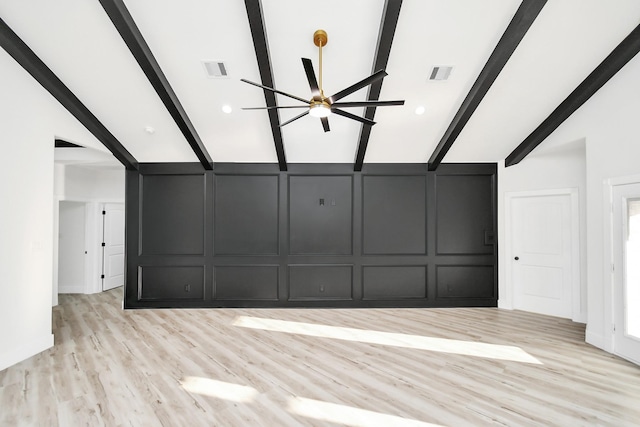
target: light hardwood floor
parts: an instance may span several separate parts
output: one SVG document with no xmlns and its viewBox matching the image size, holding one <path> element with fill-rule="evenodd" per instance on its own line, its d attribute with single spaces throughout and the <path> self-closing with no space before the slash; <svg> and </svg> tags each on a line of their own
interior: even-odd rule
<svg viewBox="0 0 640 427">
<path fill-rule="evenodd" d="M 565 320 L 522 312 L 493 309 L 293 309 L 121 310 L 121 288 L 98 295 L 60 295 L 60 305 L 53 310 L 55 347 L 0 373 L 0 426 L 40 425 L 45 426 L 378 426 L 550 425 L 569 426 L 592 425 L 622 426 L 640 425 L 640 367 L 584 344 L 584 326 Z"/>
</svg>

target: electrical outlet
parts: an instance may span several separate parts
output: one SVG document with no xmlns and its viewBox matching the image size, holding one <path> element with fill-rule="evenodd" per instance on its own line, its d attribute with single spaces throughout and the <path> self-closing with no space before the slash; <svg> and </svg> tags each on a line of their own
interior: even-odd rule
<svg viewBox="0 0 640 427">
<path fill-rule="evenodd" d="M 184 287 L 184 291 L 186 292 L 190 292 L 190 284 L 186 284 Z"/>
</svg>

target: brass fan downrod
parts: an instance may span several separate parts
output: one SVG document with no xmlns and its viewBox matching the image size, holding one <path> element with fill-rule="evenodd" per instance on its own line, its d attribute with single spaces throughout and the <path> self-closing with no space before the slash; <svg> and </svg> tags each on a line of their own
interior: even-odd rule
<svg viewBox="0 0 640 427">
<path fill-rule="evenodd" d="M 375 124 L 373 120 L 355 115 L 343 110 L 343 108 L 360 107 L 377 107 L 399 105 L 404 105 L 404 101 L 382 101 L 376 100 L 341 102 L 341 99 L 384 78 L 387 74 L 383 69 L 379 70 L 367 77 L 326 98 L 323 91 L 322 48 L 327 45 L 328 39 L 327 32 L 319 28 L 313 35 L 313 42 L 319 49 L 319 71 L 316 75 L 312 61 L 308 58 L 301 58 L 312 96 L 309 100 L 266 86 L 243 79 L 241 81 L 274 93 L 282 95 L 300 102 L 305 105 L 255 107 L 242 109 L 262 110 L 307 108 L 307 110 L 278 126 L 282 127 L 303 117 L 309 115 L 320 119 L 325 132 L 330 131 L 328 117 L 334 113 L 343 117 L 371 126 Z"/>
<path fill-rule="evenodd" d="M 322 63 L 322 47 L 327 45 L 328 40 L 328 36 L 325 30 L 319 29 L 314 32 L 313 39 L 314 43 L 319 49 L 319 86 L 321 99 L 323 102 L 325 98 L 323 90 Z"/>
</svg>

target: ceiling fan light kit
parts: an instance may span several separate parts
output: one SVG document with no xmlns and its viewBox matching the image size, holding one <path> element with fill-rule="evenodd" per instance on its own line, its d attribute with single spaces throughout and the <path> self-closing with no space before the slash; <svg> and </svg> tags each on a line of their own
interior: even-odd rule
<svg viewBox="0 0 640 427">
<path fill-rule="evenodd" d="M 243 79 L 241 81 L 304 103 L 304 105 L 256 107 L 242 109 L 247 110 L 293 109 L 298 108 L 307 110 L 282 124 L 281 127 L 307 115 L 320 118 L 325 133 L 330 131 L 328 118 L 332 113 L 369 125 L 375 125 L 374 121 L 342 110 L 342 108 L 392 106 L 404 105 L 404 100 L 398 101 L 369 101 L 337 102 L 341 99 L 387 76 L 385 70 L 380 70 L 368 77 L 331 96 L 327 97 L 323 93 L 322 54 L 322 47 L 327 45 L 328 37 L 326 31 L 319 29 L 313 33 L 313 41 L 319 51 L 319 71 L 317 80 L 311 59 L 302 58 L 303 64 L 312 95 L 310 100 L 283 92 L 276 89 Z"/>
<path fill-rule="evenodd" d="M 322 118 L 323 117 L 327 117 L 331 115 L 331 108 L 327 101 L 323 101 L 313 100 L 310 104 L 309 114 L 314 117 Z"/>
</svg>

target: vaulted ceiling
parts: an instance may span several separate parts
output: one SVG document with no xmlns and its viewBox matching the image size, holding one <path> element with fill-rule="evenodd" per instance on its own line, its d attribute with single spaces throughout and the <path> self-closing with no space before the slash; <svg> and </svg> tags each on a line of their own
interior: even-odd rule
<svg viewBox="0 0 640 427">
<path fill-rule="evenodd" d="M 320 0 L 192 0 L 170 1 L 144 0 L 0 0 L 0 17 L 104 127 L 92 141 L 69 141 L 103 150 L 104 137 L 119 144 L 138 162 L 245 162 L 302 163 L 427 163 L 439 155 L 438 162 L 500 162 L 537 129 L 634 29 L 637 45 L 640 4 L 638 0 L 491 0 Z M 389 74 L 378 87 L 364 88 L 346 97 L 344 101 L 383 100 L 405 99 L 405 105 L 375 109 L 349 108 L 350 113 L 374 118 L 377 124 L 371 127 L 333 114 L 329 119 L 331 131 L 325 133 L 318 119 L 307 116 L 279 128 L 282 123 L 299 114 L 301 110 L 243 111 L 242 107 L 297 104 L 289 98 L 269 93 L 239 80 L 252 80 L 307 99 L 311 94 L 300 57 L 311 58 L 318 74 L 318 51 L 312 38 L 315 29 L 327 30 L 329 41 L 323 52 L 324 91 L 330 95 L 372 74 L 382 64 Z M 229 76 L 213 79 L 206 74 L 203 61 L 223 61 Z M 449 80 L 441 81 L 428 79 L 434 66 L 453 66 Z M 614 74 L 626 61 L 617 55 L 618 63 L 605 64 L 597 75 Z M 634 45 L 622 53 L 632 58 L 638 48 Z M 552 123 L 543 130 L 552 131 L 557 124 Z M 423 107 L 424 114 L 416 114 L 417 107 Z M 223 112 L 225 104 L 233 111 Z"/>
</svg>

